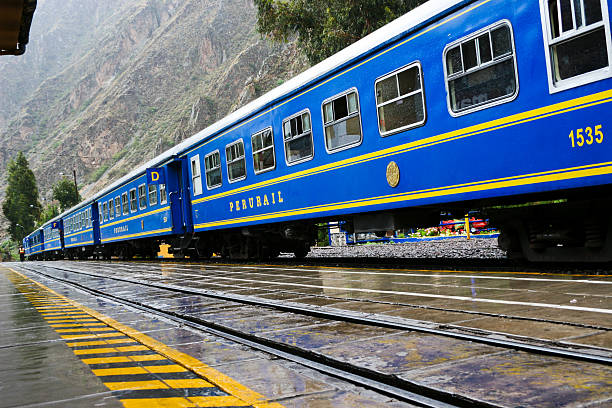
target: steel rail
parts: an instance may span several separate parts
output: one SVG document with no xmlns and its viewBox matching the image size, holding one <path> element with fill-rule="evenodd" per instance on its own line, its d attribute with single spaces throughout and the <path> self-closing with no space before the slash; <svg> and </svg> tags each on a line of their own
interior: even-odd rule
<svg viewBox="0 0 612 408">
<path fill-rule="evenodd" d="M 572 346 L 560 347 L 565 345 L 534 338 L 540 344 L 533 344 L 517 340 L 499 338 L 497 333 L 489 333 L 496 337 L 466 333 L 471 330 L 461 327 L 449 327 L 449 325 L 438 325 L 434 327 L 373 317 L 369 314 L 325 308 L 316 306 L 291 304 L 286 302 L 255 298 L 247 296 L 186 287 L 169 284 L 163 284 L 121 277 L 117 277 L 54 266 L 45 265 L 46 268 L 56 269 L 61 271 L 124 282 L 139 285 L 193 295 L 198 295 L 220 300 L 236 302 L 253 306 L 265 307 L 286 312 L 333 320 L 393 329 L 405 331 L 411 331 L 453 338 L 503 348 L 524 351 L 531 353 L 608 365 L 612 365 L 612 359 L 608 350 L 588 347 L 579 347 L 583 350 L 591 350 L 591 353 L 575 350 L 579 346 Z M 598 352 L 608 354 L 604 355 L 594 354 Z M 573 347 L 574 351 L 568 348 Z"/>
<path fill-rule="evenodd" d="M 71 287 L 77 290 L 168 319 L 185 326 L 224 338 L 229 340 L 301 365 L 393 398 L 414 404 L 421 407 L 444 408 L 474 407 L 479 408 L 501 408 L 501 406 L 453 393 L 449 393 L 392 375 L 384 374 L 368 369 L 359 367 L 313 352 L 262 338 L 214 323 L 191 317 L 169 312 L 137 302 L 125 299 L 66 279 L 53 276 L 32 267 L 19 266 L 15 269 L 27 270 L 35 274 Z"/>
</svg>

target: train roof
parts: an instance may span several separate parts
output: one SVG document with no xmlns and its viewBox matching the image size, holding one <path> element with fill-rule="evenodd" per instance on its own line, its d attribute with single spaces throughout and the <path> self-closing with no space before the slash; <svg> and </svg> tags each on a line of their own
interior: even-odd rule
<svg viewBox="0 0 612 408">
<path fill-rule="evenodd" d="M 382 48 L 388 44 L 431 23 L 444 17 L 461 7 L 477 0 L 430 0 L 424 4 L 414 9 L 342 50 L 232 113 L 210 126 L 204 129 L 170 149 L 127 174 L 88 199 L 71 208 L 49 222 L 54 221 L 81 208 L 114 190 L 132 179 L 145 173 L 146 169 L 162 165 L 218 133 L 270 106 L 276 102 L 284 99 L 310 85 L 325 76 L 345 67 L 355 61 Z"/>
</svg>

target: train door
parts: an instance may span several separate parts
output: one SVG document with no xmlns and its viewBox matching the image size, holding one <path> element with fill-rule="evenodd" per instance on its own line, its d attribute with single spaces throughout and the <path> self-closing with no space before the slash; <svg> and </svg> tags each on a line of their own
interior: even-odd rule
<svg viewBox="0 0 612 408">
<path fill-rule="evenodd" d="M 167 169 L 166 186 L 168 193 L 168 198 L 170 205 L 170 212 L 172 219 L 172 233 L 182 235 L 187 231 L 187 226 L 185 220 L 184 195 L 183 164 L 183 160 L 179 159 L 175 159 L 168 164 Z"/>
<path fill-rule="evenodd" d="M 101 242 L 100 221 L 98 201 L 95 201 L 90 204 L 91 224 L 92 222 L 93 237 L 94 245 L 99 245 Z"/>
</svg>

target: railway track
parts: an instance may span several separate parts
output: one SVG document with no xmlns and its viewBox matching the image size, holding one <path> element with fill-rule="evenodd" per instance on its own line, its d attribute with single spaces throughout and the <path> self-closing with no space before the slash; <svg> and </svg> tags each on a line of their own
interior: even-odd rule
<svg viewBox="0 0 612 408">
<path fill-rule="evenodd" d="M 204 330 L 301 364 L 411 403 L 423 406 L 502 406 L 493 401 L 489 401 L 425 386 L 420 382 L 412 381 L 333 358 L 322 353 L 293 345 L 290 341 L 275 341 L 225 323 L 179 310 L 170 310 L 164 302 L 155 300 L 179 297 L 194 297 L 228 305 L 241 305 L 249 309 L 245 316 L 267 315 L 270 311 L 330 322 L 343 322 L 360 326 L 402 332 L 420 333 L 425 335 L 448 338 L 471 344 L 477 344 L 493 347 L 500 352 L 506 350 L 574 362 L 600 365 L 604 367 L 612 365 L 612 353 L 609 349 L 574 344 L 570 345 L 559 342 L 508 334 L 504 335 L 455 325 L 420 322 L 293 302 L 269 299 L 236 293 L 165 283 L 158 277 L 131 277 L 139 270 L 146 269 L 148 265 L 86 263 L 28 264 L 19 268 L 71 286 L 95 295 L 159 315 L 199 330 Z M 612 330 L 604 325 L 581 324 L 566 321 L 569 325 L 608 332 Z M 181 276 L 181 265 L 175 265 L 172 269 Z M 302 290 L 314 285 L 302 284 Z M 154 294 L 149 296 L 134 296 L 134 294 Z M 231 275 L 233 271 L 225 269 L 225 273 Z M 485 314 L 491 316 L 497 315 L 492 313 Z M 91 271 L 95 267 L 99 272 Z"/>
</svg>

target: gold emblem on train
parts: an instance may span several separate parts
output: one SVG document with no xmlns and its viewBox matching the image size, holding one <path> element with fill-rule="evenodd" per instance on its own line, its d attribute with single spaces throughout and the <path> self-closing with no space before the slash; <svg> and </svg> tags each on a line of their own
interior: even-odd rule
<svg viewBox="0 0 612 408">
<path fill-rule="evenodd" d="M 388 165 L 386 169 L 386 176 L 389 186 L 393 187 L 397 187 L 398 183 L 399 185 L 400 173 L 399 168 L 397 164 L 393 161 L 391 161 Z"/>
</svg>

